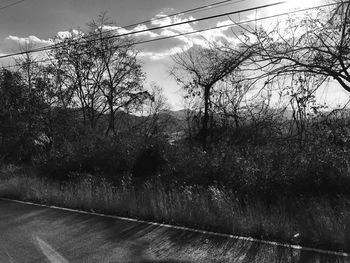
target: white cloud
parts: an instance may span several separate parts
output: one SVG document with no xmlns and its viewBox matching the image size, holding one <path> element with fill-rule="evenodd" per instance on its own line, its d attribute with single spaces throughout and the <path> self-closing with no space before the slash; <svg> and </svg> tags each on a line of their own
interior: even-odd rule
<svg viewBox="0 0 350 263">
<path fill-rule="evenodd" d="M 102 30 L 105 32 L 109 32 L 114 34 L 117 35 L 123 35 L 132 34 L 133 37 L 137 38 L 142 36 L 150 38 L 154 38 L 159 36 L 158 34 L 151 31 L 148 31 L 149 28 L 145 25 L 143 24 L 139 24 L 141 25 L 138 25 L 132 29 L 127 29 L 122 27 L 116 26 L 103 26 Z M 143 32 L 138 32 L 141 31 Z"/>
<path fill-rule="evenodd" d="M 228 26 L 232 25 L 234 23 L 230 20 L 226 20 L 224 21 L 220 21 L 217 23 L 217 27 L 221 27 Z"/>
<path fill-rule="evenodd" d="M 117 26 L 106 25 L 102 26 L 103 31 L 110 31 L 116 34 L 132 34 L 132 36 L 136 41 L 149 40 L 164 37 L 174 37 L 169 39 L 150 43 L 137 47 L 141 49 L 139 56 L 153 60 L 158 60 L 176 54 L 181 53 L 196 45 L 208 47 L 212 41 L 217 44 L 221 44 L 234 41 L 234 38 L 228 36 L 228 32 L 226 27 L 192 34 L 192 32 L 203 28 L 203 26 L 196 23 L 187 23 L 195 18 L 191 16 L 187 17 L 180 15 L 170 17 L 163 13 L 160 13 L 155 16 L 150 25 L 140 24 L 132 28 L 125 28 Z M 9 36 L 6 40 L 22 44 L 28 41 L 33 43 L 37 46 L 53 44 L 53 40 L 43 40 L 33 36 L 23 38 L 15 36 Z M 56 34 L 55 42 L 59 42 L 66 38 L 77 37 L 81 37 L 84 33 L 74 29 L 69 31 L 61 31 Z M 216 22 L 216 26 L 223 26 L 232 24 L 232 21 L 228 20 Z M 173 25 L 178 23 L 183 23 L 183 24 L 156 30 L 148 30 L 153 27 L 159 27 Z M 178 36 L 180 34 L 184 34 L 186 35 Z"/>
<path fill-rule="evenodd" d="M 178 35 L 179 33 L 172 31 L 174 30 L 167 29 L 163 29 L 160 34 L 161 36 L 166 37 L 170 37 Z"/>
<path fill-rule="evenodd" d="M 57 36 L 58 40 L 63 40 L 67 38 L 71 38 L 80 37 L 84 35 L 83 32 L 79 31 L 80 30 L 72 29 L 74 30 L 66 31 L 62 31 L 58 32 L 56 36 Z"/>
<path fill-rule="evenodd" d="M 21 37 L 9 35 L 5 40 L 13 43 L 14 42 L 20 45 L 24 45 L 29 44 L 36 46 L 40 46 L 49 45 L 53 43 L 53 41 L 49 39 L 50 40 L 42 40 L 35 36 Z"/>
<path fill-rule="evenodd" d="M 155 38 L 159 36 L 160 35 L 152 31 L 146 31 L 149 29 L 146 25 L 142 24 L 141 24 L 137 26 L 132 30 L 132 32 L 145 31 L 143 32 L 142 32 L 134 34 L 135 37 L 141 36 L 145 36 L 151 38 Z"/>
<path fill-rule="evenodd" d="M 191 25 L 196 23 L 186 23 L 194 19 L 192 16 L 191 16 L 187 18 L 183 18 L 180 16 L 176 16 L 170 17 L 162 13 L 161 13 L 157 15 L 156 15 L 151 24 L 157 27 L 167 26 L 180 23 L 184 23 L 184 24 L 168 27 L 167 30 L 172 31 L 178 33 L 183 33 L 192 32 L 194 27 Z"/>
<path fill-rule="evenodd" d="M 248 15 L 247 16 L 247 20 L 253 20 L 260 19 L 262 16 L 261 12 L 255 12 L 253 13 L 252 13 Z"/>
<path fill-rule="evenodd" d="M 119 35 L 124 34 L 128 34 L 132 32 L 131 30 L 128 30 L 124 28 L 117 26 L 108 26 L 104 25 L 102 28 L 102 31 L 105 32 L 109 32 L 114 33 Z"/>
<path fill-rule="evenodd" d="M 193 45 L 194 44 L 188 44 L 190 45 L 176 46 L 174 47 L 169 49 L 169 50 L 161 52 L 141 52 L 139 53 L 139 57 L 147 57 L 151 59 L 152 60 L 160 60 L 166 58 L 170 56 L 184 52 L 190 49 Z"/>
<path fill-rule="evenodd" d="M 140 53 L 140 57 L 147 57 L 153 60 L 158 60 L 176 54 L 181 53 L 196 45 L 204 47 L 209 47 L 213 43 L 219 45 L 223 45 L 228 43 L 237 44 L 238 42 L 236 38 L 232 36 L 229 36 L 229 27 L 225 27 L 233 24 L 231 20 L 226 20 L 217 22 L 216 26 L 223 28 L 220 28 L 201 32 L 193 33 L 197 30 L 203 29 L 203 27 L 195 23 L 185 23 L 195 18 L 191 17 L 184 17 L 181 15 L 170 17 L 161 12 L 160 14 L 156 15 L 154 19 L 151 23 L 154 27 L 159 27 L 171 25 L 178 23 L 184 23 L 180 25 L 168 27 L 158 30 L 160 37 L 175 37 L 166 41 L 167 45 L 162 49 L 158 49 L 157 44 L 150 47 L 148 43 L 145 47 L 146 51 Z M 186 35 L 177 36 L 180 34 L 184 34 Z"/>
</svg>

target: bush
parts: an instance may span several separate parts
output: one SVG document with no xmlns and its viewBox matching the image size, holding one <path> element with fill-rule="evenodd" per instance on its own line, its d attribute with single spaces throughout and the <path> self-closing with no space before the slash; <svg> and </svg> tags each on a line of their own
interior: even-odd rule
<svg viewBox="0 0 350 263">
<path fill-rule="evenodd" d="M 163 164 L 164 164 L 164 161 L 161 150 L 160 151 L 159 146 L 155 146 L 153 145 L 143 149 L 139 152 L 135 161 L 132 168 L 132 176 L 137 180 L 143 180 L 148 178 L 157 176 L 159 173 Z"/>
</svg>

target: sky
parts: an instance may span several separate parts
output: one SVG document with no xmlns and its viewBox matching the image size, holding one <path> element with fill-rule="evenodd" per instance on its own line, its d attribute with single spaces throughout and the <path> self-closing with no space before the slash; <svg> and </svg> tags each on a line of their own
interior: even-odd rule
<svg viewBox="0 0 350 263">
<path fill-rule="evenodd" d="M 228 4 L 218 8 L 208 8 L 204 11 L 181 15 L 169 18 L 167 15 L 198 7 L 215 3 L 220 0 L 102 0 L 25 0 L 10 7 L 5 7 L 19 0 L 0 0 L 0 54 L 6 54 L 17 52 L 20 45 L 29 40 L 38 47 L 48 45 L 55 36 L 63 36 L 71 30 L 87 30 L 87 24 L 103 12 L 107 12 L 107 16 L 118 26 L 109 29 L 117 29 L 119 33 L 125 33 L 203 17 L 277 2 L 279 0 L 233 0 Z M 229 28 L 223 28 L 203 33 L 138 45 L 139 57 L 147 77 L 147 85 L 153 82 L 162 87 L 172 109 L 179 109 L 183 107 L 183 92 L 181 88 L 169 73 L 173 63 L 171 55 L 183 52 L 195 44 L 204 46 L 208 44 L 205 39 L 216 43 L 225 40 L 235 41 Z M 214 26 L 218 26 L 230 23 L 232 18 L 236 21 L 275 14 L 291 8 L 314 4 L 319 0 L 293 0 L 286 4 L 257 11 L 242 13 L 232 16 L 227 16 L 202 22 L 186 24 L 161 30 L 134 35 L 136 41 L 146 40 L 183 33 Z M 341 88 L 333 87 L 319 92 L 322 98 L 332 103 L 340 104 L 349 98 Z M 0 59 L 0 65 L 8 65 L 14 63 L 13 59 Z M 156 20 L 149 24 L 141 24 L 142 21 L 162 17 L 162 20 Z M 138 26 L 125 29 L 124 26 L 140 22 Z"/>
</svg>

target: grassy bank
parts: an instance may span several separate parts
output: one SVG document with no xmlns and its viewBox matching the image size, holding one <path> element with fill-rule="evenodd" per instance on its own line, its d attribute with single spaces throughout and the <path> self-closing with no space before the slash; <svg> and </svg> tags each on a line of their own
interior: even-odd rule
<svg viewBox="0 0 350 263">
<path fill-rule="evenodd" d="M 22 170 L 12 166 L 2 167 L 0 174 L 0 196 L 6 197 L 90 211 L 94 211 L 123 216 L 127 216 L 160 222 L 164 222 L 232 234 L 237 234 L 272 240 L 294 243 L 321 248 L 346 251 L 350 252 L 350 199 L 343 197 L 330 200 L 325 197 L 302 199 L 281 199 L 271 203 L 256 199 L 238 199 L 235 194 L 227 190 L 212 186 L 207 188 L 199 187 L 184 187 L 170 188 L 156 182 L 147 182 L 135 189 L 129 182 L 116 187 L 103 180 L 96 183 L 96 180 L 87 179 L 74 183 L 59 183 L 27 174 Z M 294 238 L 295 234 L 299 234 L 299 238 Z"/>
</svg>

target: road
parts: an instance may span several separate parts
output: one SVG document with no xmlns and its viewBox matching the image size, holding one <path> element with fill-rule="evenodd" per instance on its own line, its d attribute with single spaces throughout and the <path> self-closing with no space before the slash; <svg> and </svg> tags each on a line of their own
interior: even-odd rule
<svg viewBox="0 0 350 263">
<path fill-rule="evenodd" d="M 74 212 L 7 201 L 0 200 L 0 262 L 25 262 L 31 263 L 46 262 L 51 263 L 86 262 L 161 263 L 229 262 L 249 263 L 254 262 L 280 262 L 307 263 L 318 262 L 322 263 L 329 262 L 350 262 L 347 258 L 300 251 L 283 248 L 246 241 L 214 236 L 141 223 Z"/>
</svg>

